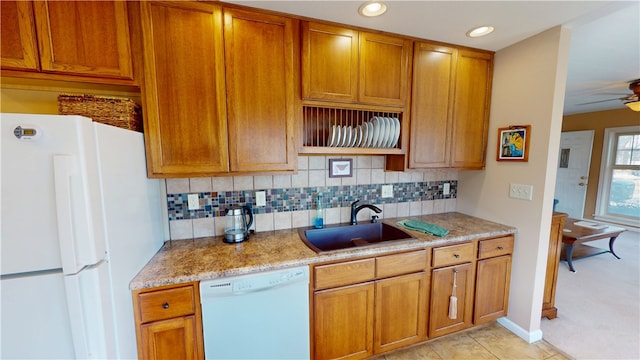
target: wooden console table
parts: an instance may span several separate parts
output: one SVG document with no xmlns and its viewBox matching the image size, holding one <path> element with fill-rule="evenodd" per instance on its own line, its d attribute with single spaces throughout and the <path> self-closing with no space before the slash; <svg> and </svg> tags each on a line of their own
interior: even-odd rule
<svg viewBox="0 0 640 360">
<path fill-rule="evenodd" d="M 546 270 L 542 312 L 541 317 L 546 317 L 551 320 L 557 317 L 557 309 L 555 306 L 555 298 L 557 277 L 562 245 L 562 236 L 565 220 L 568 215 L 567 213 L 553 212 L 549 242 L 547 263 Z"/>
<path fill-rule="evenodd" d="M 564 248 L 560 259 L 567 261 L 570 271 L 575 272 L 573 265 L 573 260 L 584 258 L 606 253 L 610 253 L 619 260 L 620 258 L 614 251 L 614 243 L 619 234 L 625 231 L 624 228 L 612 226 L 604 226 L 598 229 L 594 229 L 587 227 L 576 225 L 574 224 L 583 220 L 567 218 L 564 225 L 562 240 Z M 605 238 L 609 238 L 609 250 L 606 250 L 583 244 L 582 243 Z"/>
</svg>

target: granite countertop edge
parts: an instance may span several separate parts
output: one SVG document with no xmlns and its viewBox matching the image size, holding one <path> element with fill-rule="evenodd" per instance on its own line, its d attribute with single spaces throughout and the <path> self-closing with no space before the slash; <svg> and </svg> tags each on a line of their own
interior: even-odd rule
<svg viewBox="0 0 640 360">
<path fill-rule="evenodd" d="M 477 239 L 504 236 L 517 233 L 516 228 L 456 212 L 388 219 L 381 221 L 396 226 L 397 221 L 405 219 L 415 219 L 438 225 L 450 230 L 446 237 L 439 237 L 402 228 L 417 238 L 367 247 L 323 253 L 316 253 L 305 245 L 300 238 L 297 228 L 262 232 L 254 234 L 246 241 L 234 244 L 223 243 L 221 236 L 167 241 L 162 247 L 130 282 L 130 289 L 133 290 L 234 276 L 325 262 L 336 261 L 403 251 L 407 251 L 468 241 Z"/>
</svg>

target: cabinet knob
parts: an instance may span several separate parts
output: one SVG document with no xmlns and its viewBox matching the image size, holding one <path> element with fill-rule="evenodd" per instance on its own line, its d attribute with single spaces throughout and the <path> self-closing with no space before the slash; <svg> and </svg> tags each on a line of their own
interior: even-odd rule
<svg viewBox="0 0 640 360">
<path fill-rule="evenodd" d="M 498 248 L 497 246 L 498 250 L 503 250 L 504 249 L 503 246 L 498 246 Z"/>
<path fill-rule="evenodd" d="M 169 303 L 167 302 L 165 302 L 162 306 L 163 309 L 168 309 L 169 307 Z"/>
<path fill-rule="evenodd" d="M 458 254 L 454 254 L 455 259 L 456 258 L 460 258 L 460 255 Z"/>
</svg>

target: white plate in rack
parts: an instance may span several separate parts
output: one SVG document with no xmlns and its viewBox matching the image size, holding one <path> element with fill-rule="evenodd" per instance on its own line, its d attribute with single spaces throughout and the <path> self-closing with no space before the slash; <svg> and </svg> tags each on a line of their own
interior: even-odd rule
<svg viewBox="0 0 640 360">
<path fill-rule="evenodd" d="M 393 136 L 395 132 L 395 124 L 390 117 L 385 117 L 385 118 L 387 125 L 386 133 L 385 138 L 385 142 L 384 147 L 386 148 L 390 148 L 393 140 Z"/>
<path fill-rule="evenodd" d="M 362 140 L 362 127 L 361 125 L 357 125 L 359 126 L 355 127 L 355 132 L 356 134 L 355 139 L 352 145 L 354 147 L 359 147 L 360 144 Z"/>
<path fill-rule="evenodd" d="M 368 123 L 368 132 L 367 147 L 371 147 L 373 142 L 374 135 L 374 128 L 373 123 L 372 121 Z"/>
<path fill-rule="evenodd" d="M 366 122 L 361 125 L 362 137 L 362 139 L 359 145 L 361 147 L 366 147 L 368 134 L 368 123 Z"/>
<path fill-rule="evenodd" d="M 373 122 L 373 135 L 372 142 L 370 146 L 373 147 L 377 147 L 380 139 L 380 131 L 381 127 L 379 118 L 378 117 L 374 117 Z"/>
<path fill-rule="evenodd" d="M 346 147 L 349 146 L 351 139 L 351 128 L 347 126 L 344 126 L 343 128 L 345 135 L 343 140 L 342 147 Z"/>
<path fill-rule="evenodd" d="M 391 146 L 391 147 L 395 148 L 398 142 L 400 133 L 400 125 L 401 125 L 398 118 L 392 118 L 395 124 L 393 139 Z"/>
<path fill-rule="evenodd" d="M 392 126 L 394 125 L 390 118 L 386 117 L 384 117 L 385 127 L 385 133 L 384 140 L 382 144 L 382 147 L 386 148 L 390 146 L 391 140 L 391 136 L 393 132 Z"/>
<path fill-rule="evenodd" d="M 337 144 L 340 134 L 340 127 L 335 125 L 333 125 L 331 130 L 329 146 L 332 147 L 337 146 Z"/>
</svg>

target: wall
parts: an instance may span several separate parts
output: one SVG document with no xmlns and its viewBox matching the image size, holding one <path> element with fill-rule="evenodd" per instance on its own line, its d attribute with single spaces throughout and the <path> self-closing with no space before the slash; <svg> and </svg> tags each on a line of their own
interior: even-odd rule
<svg viewBox="0 0 640 360">
<path fill-rule="evenodd" d="M 320 192 L 323 196 L 326 224 L 348 223 L 350 219 L 350 202 L 357 200 L 378 206 L 382 211 L 378 216 L 382 219 L 456 211 L 457 171 L 436 170 L 424 172 L 384 172 L 384 156 L 344 156 L 353 159 L 353 177 L 329 178 L 328 160 L 340 156 L 298 156 L 298 173 L 290 175 L 243 176 L 181 179 L 166 179 L 170 238 L 176 240 L 218 235 L 223 235 L 226 222 L 224 211 L 228 205 L 252 203 L 254 215 L 253 229 L 257 232 L 311 226 L 316 196 Z M 189 211 L 186 205 L 188 193 L 197 193 L 203 210 Z M 255 191 L 266 191 L 267 206 L 256 208 Z M 393 184 L 394 198 L 380 197 L 382 184 Z M 374 213 L 367 208 L 358 214 L 358 221 L 368 221 Z M 443 185 L 446 181 L 451 184 L 450 193 L 443 195 Z"/>
<path fill-rule="evenodd" d="M 499 319 L 505 326 L 524 339 L 531 342 L 541 339 L 540 320 L 553 200 L 567 68 L 570 32 L 567 28 L 555 27 L 497 52 L 495 58 L 487 163 L 485 171 L 459 172 L 457 208 L 459 212 L 518 227 L 513 258 L 508 318 Z M 528 162 L 496 162 L 497 128 L 516 125 L 532 125 L 529 157 Z M 512 183 L 533 185 L 533 201 L 509 198 L 509 185 Z"/>
<path fill-rule="evenodd" d="M 608 128 L 630 126 L 636 126 L 640 124 L 640 112 L 634 112 L 625 107 L 621 109 L 569 115 L 563 117 L 562 128 L 562 132 L 569 131 L 594 130 L 594 135 L 589 173 L 589 181 L 587 187 L 584 214 L 584 218 L 593 219 L 593 215 L 595 211 L 600 173 L 601 160 L 603 148 L 604 129 Z"/>
</svg>

